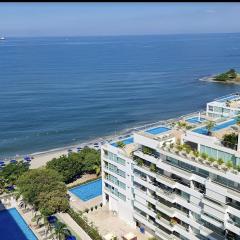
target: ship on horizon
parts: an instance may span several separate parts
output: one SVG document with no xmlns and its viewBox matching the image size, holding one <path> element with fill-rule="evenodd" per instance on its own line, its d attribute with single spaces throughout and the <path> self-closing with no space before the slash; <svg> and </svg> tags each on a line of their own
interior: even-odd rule
<svg viewBox="0 0 240 240">
<path fill-rule="evenodd" d="M 0 40 L 5 40 L 5 37 L 0 37 Z"/>
</svg>

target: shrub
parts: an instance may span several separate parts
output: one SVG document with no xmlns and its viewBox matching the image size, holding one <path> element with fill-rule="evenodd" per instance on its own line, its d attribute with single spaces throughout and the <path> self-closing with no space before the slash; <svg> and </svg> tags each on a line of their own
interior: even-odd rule
<svg viewBox="0 0 240 240">
<path fill-rule="evenodd" d="M 216 160 L 212 157 L 209 157 L 208 160 L 212 163 Z"/>
<path fill-rule="evenodd" d="M 235 133 L 229 133 L 231 134 L 226 134 L 223 136 L 222 143 L 225 147 L 228 147 L 232 149 L 236 149 L 236 148 L 238 141 L 238 135 Z"/>
<path fill-rule="evenodd" d="M 184 150 L 183 149 L 183 146 L 181 145 L 177 145 L 177 149 L 180 151 Z"/>
<path fill-rule="evenodd" d="M 221 158 L 220 157 L 217 161 L 219 165 L 223 164 L 224 162 L 225 161 Z"/>
<path fill-rule="evenodd" d="M 104 206 L 103 205 L 103 203 L 100 203 L 100 207 Z"/>
<path fill-rule="evenodd" d="M 137 159 L 137 164 L 138 166 L 142 166 L 144 163 L 143 159 Z"/>
<path fill-rule="evenodd" d="M 201 153 L 201 157 L 205 160 L 207 159 L 208 155 L 205 153 Z"/>
<path fill-rule="evenodd" d="M 238 171 L 240 172 L 240 164 L 236 166 Z"/>
<path fill-rule="evenodd" d="M 150 171 L 155 172 L 156 172 L 157 168 L 156 169 L 156 164 L 151 163 L 150 167 Z"/>
<path fill-rule="evenodd" d="M 199 157 L 199 152 L 195 150 L 194 152 L 193 150 L 193 153 L 195 157 Z"/>
<path fill-rule="evenodd" d="M 96 204 L 95 208 L 97 211 L 98 206 Z"/>
<path fill-rule="evenodd" d="M 230 161 L 227 161 L 226 165 L 229 169 L 233 167 L 233 165 L 232 161 L 228 160 Z"/>
<path fill-rule="evenodd" d="M 92 206 L 91 208 L 90 208 L 92 212 L 94 208 Z"/>
<path fill-rule="evenodd" d="M 96 227 L 92 226 L 91 226 L 85 221 L 81 215 L 77 213 L 72 209 L 71 208 L 68 212 L 69 214 L 80 227 L 87 233 L 90 237 L 91 238 L 95 240 L 103 240 L 103 239 L 98 231 Z"/>
<path fill-rule="evenodd" d="M 122 148 L 127 144 L 123 143 L 125 142 L 119 141 L 116 143 L 117 147 Z"/>
<path fill-rule="evenodd" d="M 86 207 L 85 212 L 88 213 L 89 211 L 88 207 L 87 209 Z"/>
</svg>

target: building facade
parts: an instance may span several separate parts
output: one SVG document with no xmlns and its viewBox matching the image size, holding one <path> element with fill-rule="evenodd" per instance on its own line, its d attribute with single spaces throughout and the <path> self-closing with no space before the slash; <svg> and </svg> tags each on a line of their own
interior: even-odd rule
<svg viewBox="0 0 240 240">
<path fill-rule="evenodd" d="M 230 144 L 223 141 L 225 135 L 230 134 L 238 135 L 238 122 L 232 113 L 227 116 L 211 115 L 208 108 L 211 104 L 207 104 L 207 111 L 200 116 L 196 113 L 181 117 L 176 121 L 168 121 L 164 124 L 140 131 L 135 131 L 132 136 L 117 142 L 104 144 L 101 148 L 103 192 L 103 204 L 108 204 L 110 210 L 114 211 L 119 217 L 131 225 L 143 229 L 157 238 L 166 240 L 175 239 L 210 239 L 214 240 L 233 239 L 240 240 L 240 153 L 238 143 Z M 211 129 L 207 129 L 208 121 L 213 121 L 217 124 Z M 228 98 L 224 100 L 236 103 L 236 97 L 231 100 Z"/>
</svg>

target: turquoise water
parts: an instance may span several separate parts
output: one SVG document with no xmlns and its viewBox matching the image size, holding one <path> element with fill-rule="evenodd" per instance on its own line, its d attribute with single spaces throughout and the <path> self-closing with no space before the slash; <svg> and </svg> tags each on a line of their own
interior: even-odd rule
<svg viewBox="0 0 240 240">
<path fill-rule="evenodd" d="M 128 138 L 123 140 L 121 140 L 124 144 L 128 145 L 126 144 L 130 144 L 133 143 L 133 139 L 134 141 L 133 137 Z M 116 147 L 117 145 L 117 143 L 112 143 L 111 145 Z"/>
<path fill-rule="evenodd" d="M 102 180 L 100 179 L 86 184 L 75 187 L 69 190 L 72 193 L 82 200 L 85 201 L 87 201 L 91 199 L 101 195 L 102 193 Z"/>
<path fill-rule="evenodd" d="M 37 240 L 36 236 L 34 234 L 28 226 L 24 220 L 16 209 L 17 208 L 11 208 L 11 209 L 0 211 L 0 239 L 3 240 Z"/>
<path fill-rule="evenodd" d="M 238 96 L 233 95 L 231 96 L 230 96 L 218 99 L 217 101 L 220 102 L 224 102 L 228 100 L 232 100 L 240 97 Z"/>
<path fill-rule="evenodd" d="M 236 124 L 237 120 L 236 119 L 232 119 L 232 120 L 219 124 L 218 124 L 214 127 L 212 129 L 213 132 L 216 131 L 223 129 L 232 125 Z M 206 128 L 205 127 L 201 127 L 203 128 L 199 128 L 192 131 L 198 133 L 205 135 L 207 135 L 208 132 Z"/>
<path fill-rule="evenodd" d="M 155 127 L 157 128 L 150 129 L 145 132 L 147 132 L 154 135 L 162 133 L 170 130 L 170 128 L 162 127 Z"/>
<path fill-rule="evenodd" d="M 106 135 L 113 134 L 117 131 L 156 121 L 175 117 L 205 108 L 205 104 L 213 99 L 230 93 L 239 91 L 240 85 L 230 85 L 200 81 L 198 79 L 233 68 L 240 71 L 240 34 L 188 34 L 181 35 L 137 36 L 108 37 L 38 38 L 8 38 L 0 43 L 0 85 L 1 89 L 0 98 L 0 158 L 17 154 L 27 154 L 38 151 L 42 151 L 86 141 L 92 139 Z"/>
<path fill-rule="evenodd" d="M 205 119 L 200 117 L 200 119 L 199 121 L 199 117 L 192 117 L 194 118 L 190 118 L 186 120 L 187 122 L 192 123 L 200 123 L 204 121 Z"/>
</svg>

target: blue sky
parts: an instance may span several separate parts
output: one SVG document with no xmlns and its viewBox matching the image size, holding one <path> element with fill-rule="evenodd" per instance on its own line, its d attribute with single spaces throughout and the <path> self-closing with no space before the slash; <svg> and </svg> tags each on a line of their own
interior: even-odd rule
<svg viewBox="0 0 240 240">
<path fill-rule="evenodd" d="M 239 15 L 240 17 L 240 3 L 0 3 L 0 35 L 9 36 L 88 36 L 95 35 L 99 36 L 110 35 L 169 34 L 188 33 L 210 33 L 233 32 L 240 32 Z"/>
</svg>

